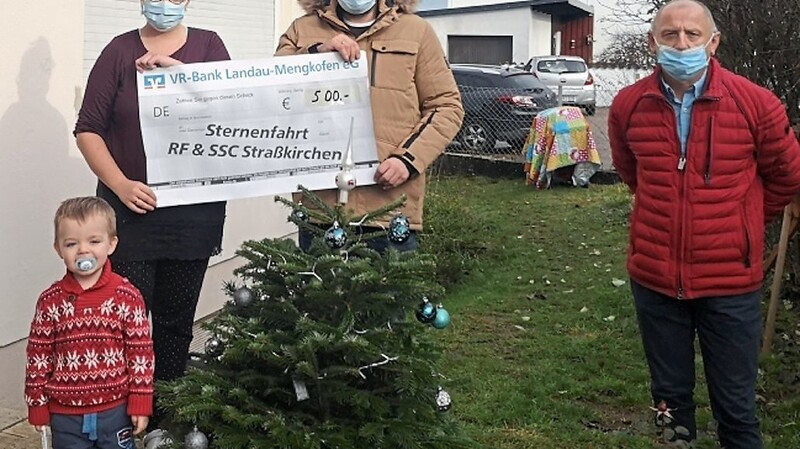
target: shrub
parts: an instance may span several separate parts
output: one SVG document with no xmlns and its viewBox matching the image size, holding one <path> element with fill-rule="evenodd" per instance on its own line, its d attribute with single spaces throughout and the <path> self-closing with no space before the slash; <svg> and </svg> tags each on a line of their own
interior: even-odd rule
<svg viewBox="0 0 800 449">
<path fill-rule="evenodd" d="M 425 206 L 425 229 L 420 235 L 420 251 L 433 255 L 436 261 L 437 269 L 436 276 L 438 282 L 447 287 L 460 283 L 468 273 L 475 269 L 479 260 L 483 261 L 486 257 L 491 255 L 493 251 L 485 237 L 487 233 L 493 232 L 493 226 L 476 214 L 472 214 L 466 198 L 449 195 L 440 195 L 433 191 L 428 191 Z"/>
</svg>

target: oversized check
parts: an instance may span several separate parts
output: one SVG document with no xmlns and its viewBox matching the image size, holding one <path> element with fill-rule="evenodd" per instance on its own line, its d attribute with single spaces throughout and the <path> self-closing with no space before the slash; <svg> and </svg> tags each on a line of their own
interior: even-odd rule
<svg viewBox="0 0 800 449">
<path fill-rule="evenodd" d="M 314 190 L 335 187 L 335 176 L 340 171 L 353 120 L 353 172 L 359 185 L 371 184 L 378 164 L 370 102 L 366 57 L 363 51 L 360 59 L 348 64 L 335 53 L 277 57 L 268 59 L 189 64 L 138 74 L 137 81 L 140 119 L 147 164 L 147 181 L 158 197 L 159 207 L 293 192 L 299 184 Z"/>
</svg>

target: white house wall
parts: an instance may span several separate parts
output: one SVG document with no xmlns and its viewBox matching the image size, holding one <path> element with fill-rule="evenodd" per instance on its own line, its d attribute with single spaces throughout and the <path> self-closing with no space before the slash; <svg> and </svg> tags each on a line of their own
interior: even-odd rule
<svg viewBox="0 0 800 449">
<path fill-rule="evenodd" d="M 496 4 L 501 4 L 514 3 L 514 0 L 449 0 L 448 5 L 449 8 L 456 8 L 472 6 L 480 6 Z M 527 1 L 523 1 L 519 3 L 528 3 Z"/>
<path fill-rule="evenodd" d="M 296 0 L 276 0 L 275 5 L 275 29 L 274 36 L 275 48 L 281 35 L 287 30 L 289 26 L 296 18 L 301 17 L 306 14 L 299 4 Z"/>
<path fill-rule="evenodd" d="M 72 131 L 85 87 L 85 76 L 93 61 L 84 59 L 96 57 L 105 38 L 96 37 L 97 46 L 90 47 L 85 29 L 106 36 L 112 36 L 143 24 L 137 0 L 69 0 L 38 0 L 19 2 L 4 2 L 3 25 L 0 29 L 0 49 L 3 55 L 3 68 L 0 72 L 0 217 L 0 285 L 4 286 L 0 300 L 0 356 L 0 409 L 24 410 L 23 391 L 25 340 L 38 294 L 64 273 L 64 267 L 53 250 L 53 214 L 59 203 L 68 197 L 93 194 L 96 181 L 76 147 Z M 273 15 L 273 2 L 269 0 L 197 0 L 191 4 L 186 24 L 213 29 L 221 34 L 234 59 L 272 56 L 275 46 L 276 29 L 284 23 Z M 294 230 L 286 221 L 287 212 L 268 197 L 229 202 L 222 254 L 212 259 L 203 289 L 197 317 L 218 309 L 226 298 L 221 293 L 221 281 L 232 279 L 231 270 L 241 263 L 232 255 L 244 239 L 283 236 Z M 87 2 L 113 13 L 95 23 L 85 15 Z M 261 16 L 248 20 L 255 25 L 246 33 L 241 30 L 242 21 L 230 13 L 236 12 Z M 284 12 L 290 14 L 292 8 L 285 4 Z"/>
<path fill-rule="evenodd" d="M 221 36 L 233 58 L 238 59 L 264 58 L 272 55 L 277 41 L 275 36 L 276 18 L 272 1 L 252 0 L 204 0 L 189 3 L 184 21 L 185 25 L 213 30 Z M 131 29 L 141 27 L 144 22 L 139 2 L 135 0 L 84 0 L 86 7 L 85 23 L 86 37 L 86 45 L 84 49 L 84 73 L 88 75 L 96 57 L 105 45 L 115 36 Z"/>
<path fill-rule="evenodd" d="M 551 50 L 553 35 L 552 31 L 551 16 L 530 10 L 529 41 L 530 42 L 529 51 L 525 59 L 518 59 L 514 62 L 526 62 L 531 56 L 547 55 L 551 54 Z"/>
<path fill-rule="evenodd" d="M 0 72 L 0 204 L 2 211 L 0 241 L 0 282 L 4 291 L 0 298 L 0 356 L 3 362 L 0 372 L 0 407 L 12 408 L 21 404 L 24 367 L 24 344 L 15 342 L 26 336 L 38 294 L 63 273 L 64 268 L 53 249 L 53 214 L 60 201 L 67 197 L 92 193 L 94 179 L 76 148 L 71 133 L 75 118 L 75 106 L 83 86 L 82 65 L 83 35 L 83 0 L 40 0 L 33 2 L 6 2 L 4 10 L 4 24 L 0 29 L 0 50 L 4 56 L 3 68 Z"/>
<path fill-rule="evenodd" d="M 551 38 L 551 16 L 534 12 L 528 7 L 519 8 L 490 11 L 470 12 L 447 15 L 424 17 L 432 25 L 446 53 L 448 49 L 448 35 L 485 36 L 513 36 L 512 58 L 514 62 L 525 62 L 532 56 L 539 54 L 549 54 Z"/>
</svg>

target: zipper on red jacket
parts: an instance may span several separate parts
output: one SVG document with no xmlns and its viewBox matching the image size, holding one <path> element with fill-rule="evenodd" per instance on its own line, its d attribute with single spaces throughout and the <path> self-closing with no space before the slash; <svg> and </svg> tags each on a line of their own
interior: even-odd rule
<svg viewBox="0 0 800 449">
<path fill-rule="evenodd" d="M 713 156 L 714 136 L 714 117 L 712 114 L 709 119 L 709 136 L 707 152 L 707 160 L 705 174 L 705 185 L 711 185 L 711 173 Z"/>
<path fill-rule="evenodd" d="M 686 244 L 685 239 L 685 222 L 686 208 L 685 199 L 688 181 L 685 171 L 685 167 L 686 163 L 689 143 L 692 141 L 691 136 L 694 126 L 689 132 L 686 145 L 685 154 L 683 148 L 679 148 L 681 154 L 678 165 L 679 176 L 681 176 L 681 187 L 679 191 L 679 202 L 680 206 L 679 221 L 679 246 L 676 252 L 677 280 L 677 292 L 676 296 L 678 300 L 684 300 L 684 291 L 682 282 L 683 276 L 683 257 Z M 709 142 L 709 158 L 706 175 L 706 182 L 710 184 L 711 154 L 712 143 Z M 702 96 L 697 99 L 718 100 L 718 97 Z M 671 112 L 674 112 L 670 103 L 664 97 L 664 101 L 669 107 Z M 711 134 L 713 132 L 713 114 L 710 121 Z M 672 115 L 677 130 L 677 119 L 673 113 Z"/>
<path fill-rule="evenodd" d="M 751 250 L 750 234 L 748 226 L 749 222 L 747 214 L 747 210 L 745 207 L 744 212 L 744 223 L 743 227 L 745 236 L 745 244 L 746 244 L 745 248 L 744 261 L 743 261 L 745 268 L 751 268 L 751 260 L 750 256 Z"/>
<path fill-rule="evenodd" d="M 679 199 L 678 197 L 679 210 L 677 247 L 675 257 L 675 265 L 677 268 L 676 278 L 677 276 L 676 297 L 679 300 L 683 300 L 684 296 L 682 269 L 683 250 L 685 245 L 684 238 L 684 231 L 685 201 L 684 201 L 687 179 L 686 181 L 685 168 L 687 160 L 684 150 L 681 146 L 680 139 L 678 138 L 677 152 L 679 156 L 678 164 L 676 168 L 680 178 Z M 672 104 L 662 95 L 651 93 L 646 95 L 660 99 L 668 110 L 673 124 L 673 129 L 677 130 L 677 121 Z M 687 151 L 688 145 L 692 138 L 687 138 Z"/>
<path fill-rule="evenodd" d="M 750 256 L 751 250 L 750 235 L 746 222 L 744 228 L 745 233 L 746 245 L 746 250 L 744 262 L 744 266 L 747 268 L 751 268 L 751 260 Z"/>
<path fill-rule="evenodd" d="M 679 160 L 676 168 L 679 173 L 681 185 L 679 191 L 679 205 L 678 247 L 676 251 L 677 282 L 676 297 L 679 301 L 684 299 L 684 291 L 682 281 L 683 278 L 682 273 L 683 269 L 682 265 L 683 253 L 685 245 L 684 221 L 685 219 L 685 194 L 687 181 L 685 173 L 685 167 L 687 162 L 687 158 L 680 145 L 680 141 L 678 141 L 678 146 Z M 643 95 L 650 97 L 660 98 L 667 107 L 673 120 L 674 129 L 677 129 L 677 121 L 672 104 L 662 95 L 650 92 Z M 721 97 L 705 95 L 698 97 L 698 100 L 707 100 L 718 101 Z M 691 140 L 691 130 L 687 142 L 687 153 L 688 151 L 688 145 Z M 710 182 L 710 164 L 707 168 Z M 749 257 L 746 263 L 749 263 Z"/>
<path fill-rule="evenodd" d="M 688 146 L 691 141 L 691 130 L 684 150 L 681 144 L 680 139 L 678 139 L 678 151 L 680 155 L 677 167 L 681 185 L 680 184 L 678 203 L 679 204 L 678 245 L 676 252 L 677 282 L 677 287 L 676 296 L 678 300 L 684 299 L 684 291 L 682 282 L 683 276 L 683 265 L 682 263 L 685 244 L 685 211 L 686 207 L 685 202 L 687 179 L 685 169 L 687 160 L 686 155 L 688 152 Z M 663 96 L 661 97 L 668 108 L 673 121 L 674 127 L 677 131 L 678 119 L 674 113 L 673 107 Z"/>
<path fill-rule="evenodd" d="M 678 240 L 679 244 L 676 253 L 677 281 L 677 300 L 684 300 L 684 291 L 682 282 L 683 276 L 683 253 L 685 246 L 685 211 L 686 207 L 685 202 L 687 179 L 683 165 L 678 169 L 681 185 L 679 192 L 679 223 L 678 228 L 679 236 Z M 685 166 L 685 157 L 680 158 Z"/>
</svg>

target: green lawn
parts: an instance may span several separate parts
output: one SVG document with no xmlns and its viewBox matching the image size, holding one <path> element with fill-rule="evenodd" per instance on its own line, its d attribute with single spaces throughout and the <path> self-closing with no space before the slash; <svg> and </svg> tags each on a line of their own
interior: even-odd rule
<svg viewBox="0 0 800 449">
<path fill-rule="evenodd" d="M 443 368 L 454 404 L 452 412 L 473 438 L 494 449 L 654 448 L 647 370 L 640 343 L 625 265 L 629 195 L 623 186 L 592 186 L 588 189 L 562 187 L 540 192 L 518 180 L 496 180 L 479 177 L 443 177 L 430 180 L 426 205 L 426 232 L 422 247 L 474 258 L 470 273 L 458 280 L 462 266 L 444 274 L 459 281 L 449 285 L 445 305 L 454 318 L 451 327 L 437 335 L 445 347 Z M 763 375 L 760 381 L 761 415 L 768 449 L 800 448 L 800 378 L 786 374 L 800 371 L 798 313 L 782 309 L 780 330 L 790 338 L 778 338 L 777 354 L 762 364 Z M 702 378 L 702 363 L 698 356 L 699 448 L 716 448 L 711 414 Z"/>
</svg>

